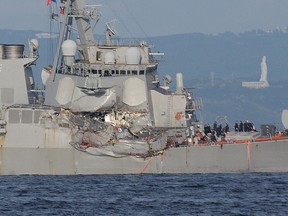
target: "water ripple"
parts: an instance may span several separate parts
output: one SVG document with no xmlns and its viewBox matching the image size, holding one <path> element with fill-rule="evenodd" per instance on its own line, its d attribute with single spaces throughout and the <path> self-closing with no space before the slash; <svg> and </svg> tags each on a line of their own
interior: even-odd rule
<svg viewBox="0 0 288 216">
<path fill-rule="evenodd" d="M 288 173 L 242 173 L 238 174 L 202 174 L 136 175 L 99 175 L 77 176 L 0 176 L 0 197 L 1 201 L 0 208 L 1 215 L 124 215 L 220 215 L 288 215 Z"/>
</svg>

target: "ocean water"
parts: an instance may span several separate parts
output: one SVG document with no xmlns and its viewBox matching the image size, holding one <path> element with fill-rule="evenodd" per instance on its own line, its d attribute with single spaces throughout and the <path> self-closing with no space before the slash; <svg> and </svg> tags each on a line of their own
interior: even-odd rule
<svg viewBox="0 0 288 216">
<path fill-rule="evenodd" d="M 0 215 L 123 215 L 270 215 L 288 215 L 288 173 L 244 173 L 240 174 L 194 174 L 128 175 L 103 175 L 69 176 L 0 176 Z"/>
</svg>

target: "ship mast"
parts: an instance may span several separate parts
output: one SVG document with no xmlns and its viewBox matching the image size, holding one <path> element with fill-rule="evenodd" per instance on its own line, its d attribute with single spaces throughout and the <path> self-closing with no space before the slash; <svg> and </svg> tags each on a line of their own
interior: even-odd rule
<svg viewBox="0 0 288 216">
<path fill-rule="evenodd" d="M 53 62 L 52 72 L 51 75 L 52 81 L 54 81 L 56 73 L 57 67 L 59 63 L 61 47 L 63 41 L 71 38 L 71 34 L 73 19 L 74 17 L 76 23 L 78 35 L 80 40 L 81 48 L 81 53 L 86 61 L 89 63 L 95 63 L 96 59 L 97 47 L 95 43 L 92 28 L 90 23 L 90 19 L 94 19 L 97 23 L 100 18 L 100 12 L 96 9 L 97 5 L 86 5 L 85 0 L 67 0 L 67 6 L 62 17 L 61 24 L 61 28 L 57 47 Z"/>
</svg>

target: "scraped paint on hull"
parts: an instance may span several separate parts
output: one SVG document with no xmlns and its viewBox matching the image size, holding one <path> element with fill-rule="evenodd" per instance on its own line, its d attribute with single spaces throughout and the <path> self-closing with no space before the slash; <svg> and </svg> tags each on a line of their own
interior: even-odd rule
<svg viewBox="0 0 288 216">
<path fill-rule="evenodd" d="M 105 156 L 96 156 L 70 148 L 27 148 L 15 147 L 1 148 L 0 153 L 0 171 L 1 175 L 16 175 L 27 174 L 50 175 L 100 174 L 118 174 L 165 173 L 213 173 L 236 172 L 288 172 L 288 141 L 282 141 L 274 142 L 256 143 L 251 143 L 249 149 L 247 144 L 233 144 L 209 146 L 196 146 L 172 148 L 164 152 L 164 154 L 144 159 L 130 156 L 128 157 L 116 158 Z"/>
</svg>

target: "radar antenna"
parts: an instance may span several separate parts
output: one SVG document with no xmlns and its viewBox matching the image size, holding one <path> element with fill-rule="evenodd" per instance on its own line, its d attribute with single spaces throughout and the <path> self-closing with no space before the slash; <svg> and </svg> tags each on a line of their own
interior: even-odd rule
<svg viewBox="0 0 288 216">
<path fill-rule="evenodd" d="M 106 30 L 105 34 L 106 42 L 107 45 L 111 45 L 112 43 L 112 37 L 113 35 L 117 35 L 117 34 L 116 30 L 112 27 L 110 23 L 116 20 L 113 20 L 108 23 L 106 23 Z"/>
<path fill-rule="evenodd" d="M 172 79 L 170 75 L 166 75 L 163 77 L 164 85 L 164 86 L 168 86 L 172 81 Z"/>
<path fill-rule="evenodd" d="M 166 90 L 170 89 L 169 88 L 169 85 L 172 81 L 172 79 L 170 75 L 165 75 L 163 78 L 163 86 L 160 87 Z"/>
</svg>

